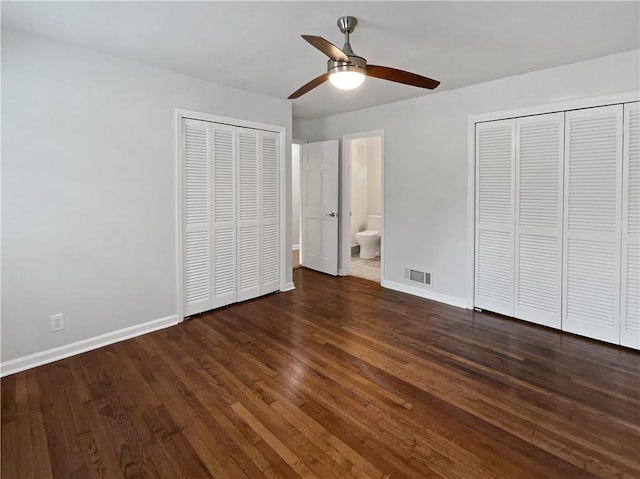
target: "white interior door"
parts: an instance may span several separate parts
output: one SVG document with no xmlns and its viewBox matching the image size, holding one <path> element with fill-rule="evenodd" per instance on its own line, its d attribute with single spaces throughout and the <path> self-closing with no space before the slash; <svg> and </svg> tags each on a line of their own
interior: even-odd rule
<svg viewBox="0 0 640 479">
<path fill-rule="evenodd" d="M 302 178 L 302 217 L 301 264 L 308 268 L 333 275 L 337 275 L 338 255 L 338 208 L 339 186 L 339 140 L 322 141 L 302 145 L 302 160 L 301 164 Z"/>
</svg>

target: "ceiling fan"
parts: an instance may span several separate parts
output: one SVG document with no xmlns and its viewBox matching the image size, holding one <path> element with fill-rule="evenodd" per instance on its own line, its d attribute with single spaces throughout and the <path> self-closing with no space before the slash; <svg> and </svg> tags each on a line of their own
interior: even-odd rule
<svg viewBox="0 0 640 479">
<path fill-rule="evenodd" d="M 417 74 L 389 67 L 374 65 L 368 65 L 366 59 L 355 54 L 352 49 L 348 38 L 357 25 L 357 18 L 350 16 L 343 16 L 338 19 L 337 24 L 340 30 L 345 36 L 345 42 L 342 50 L 322 37 L 309 35 L 301 35 L 305 40 L 330 58 L 327 63 L 327 72 L 313 79 L 291 94 L 288 99 L 298 98 L 328 80 L 339 89 L 350 90 L 358 87 L 364 82 L 365 76 L 369 76 L 414 86 L 430 89 L 436 88 L 441 82 Z"/>
</svg>

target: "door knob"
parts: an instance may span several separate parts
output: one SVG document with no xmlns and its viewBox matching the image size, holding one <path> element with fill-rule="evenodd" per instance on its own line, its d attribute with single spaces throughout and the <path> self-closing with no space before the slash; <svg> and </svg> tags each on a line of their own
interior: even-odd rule
<svg viewBox="0 0 640 479">
<path fill-rule="evenodd" d="M 326 213 L 324 214 L 331 217 L 335 217 L 337 216 L 335 212 L 330 212 L 332 213 Z"/>
</svg>

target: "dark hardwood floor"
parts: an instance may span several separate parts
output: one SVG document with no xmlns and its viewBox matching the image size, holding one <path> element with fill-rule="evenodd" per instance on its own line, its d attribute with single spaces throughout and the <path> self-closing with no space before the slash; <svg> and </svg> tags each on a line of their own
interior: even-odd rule
<svg viewBox="0 0 640 479">
<path fill-rule="evenodd" d="M 117 478 L 151 477 L 174 478 L 347 477 L 374 478 L 523 478 L 640 477 L 640 354 L 493 315 L 462 310 L 384 289 L 372 282 L 355 278 L 334 278 L 299 268 L 293 273 L 297 289 L 203 314 L 179 325 L 2 379 L 2 478 Z"/>
</svg>

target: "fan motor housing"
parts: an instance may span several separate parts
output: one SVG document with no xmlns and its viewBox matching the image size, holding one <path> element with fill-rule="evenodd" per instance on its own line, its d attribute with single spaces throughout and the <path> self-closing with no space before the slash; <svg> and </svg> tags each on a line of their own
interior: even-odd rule
<svg viewBox="0 0 640 479">
<path fill-rule="evenodd" d="M 327 73 L 333 73 L 341 71 L 359 71 L 364 74 L 366 74 L 367 63 L 365 59 L 361 57 L 353 55 L 354 56 L 349 55 L 350 62 L 346 62 L 334 60 L 328 60 L 327 65 Z"/>
</svg>

